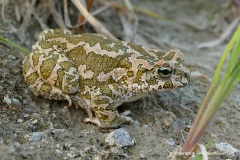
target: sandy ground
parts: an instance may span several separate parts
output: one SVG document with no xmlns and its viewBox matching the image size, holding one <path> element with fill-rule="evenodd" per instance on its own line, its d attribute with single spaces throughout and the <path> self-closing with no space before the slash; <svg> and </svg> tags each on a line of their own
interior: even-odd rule
<svg viewBox="0 0 240 160">
<path fill-rule="evenodd" d="M 24 56 L 16 50 L 0 43 L 0 160 L 17 159 L 82 159 L 86 160 L 95 159 L 141 159 L 154 160 L 165 159 L 178 147 L 183 143 L 210 83 L 219 59 L 226 44 L 209 49 L 197 49 L 198 44 L 217 38 L 227 24 L 224 20 L 222 11 L 224 7 L 222 0 L 209 1 L 205 0 L 184 1 L 162 0 L 139 1 L 135 0 L 134 5 L 147 8 L 161 15 L 173 18 L 175 20 L 167 21 L 149 17 L 138 12 L 139 26 L 137 36 L 142 37 L 136 39 L 135 43 L 165 50 L 172 48 L 179 48 L 184 54 L 185 63 L 190 69 L 192 73 L 192 80 L 190 85 L 185 88 L 172 91 L 158 93 L 128 104 L 119 107 L 120 112 L 128 109 L 132 111 L 133 124 L 120 126 L 129 133 L 134 145 L 121 147 L 113 146 L 106 142 L 105 137 L 115 129 L 105 130 L 91 124 L 85 124 L 81 121 L 88 116 L 84 110 L 67 107 L 67 101 L 54 101 L 34 96 L 29 90 L 23 79 L 21 64 Z M 208 148 L 208 152 L 216 152 L 224 154 L 211 156 L 210 159 L 239 159 L 240 139 L 240 99 L 239 86 L 238 84 L 229 97 L 222 106 L 199 143 L 204 144 L 213 139 L 216 141 Z M 6 33 L 0 35 L 30 49 L 37 36 L 41 30 L 36 21 L 32 21 L 27 30 L 25 39 L 19 39 L 16 34 Z M 96 16 L 111 32 L 121 38 L 121 32 L 117 31 L 122 27 L 114 9 L 110 9 Z M 5 15 L 9 20 L 14 19 L 13 9 L 10 5 Z M 223 143 L 231 147 L 225 152 L 219 146 Z M 7 24 L 0 20 L 0 30 L 7 29 Z M 20 23 L 14 22 L 15 28 L 19 27 Z M 230 154 L 225 153 L 234 151 Z"/>
</svg>

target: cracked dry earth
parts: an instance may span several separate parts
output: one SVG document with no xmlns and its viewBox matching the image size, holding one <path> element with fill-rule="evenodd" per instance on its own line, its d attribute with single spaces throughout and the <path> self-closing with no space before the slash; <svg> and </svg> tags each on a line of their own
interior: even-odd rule
<svg viewBox="0 0 240 160">
<path fill-rule="evenodd" d="M 185 64 L 189 67 L 192 73 L 191 82 L 187 87 L 171 91 L 157 93 L 140 100 L 122 105 L 119 109 L 119 113 L 128 109 L 132 112 L 131 116 L 134 121 L 132 125 L 121 125 L 122 130 L 108 129 L 100 129 L 96 126 L 91 124 L 83 124 L 83 119 L 87 117 L 87 113 L 83 109 L 67 108 L 68 102 L 48 100 L 42 97 L 36 97 L 29 91 L 24 81 L 21 66 L 24 55 L 12 48 L 0 43 L 0 159 L 82 159 L 86 160 L 91 159 L 141 159 L 154 160 L 165 159 L 169 156 L 169 152 L 172 152 L 183 143 L 204 96 L 209 86 L 219 59 L 224 48 L 225 44 L 209 49 L 197 49 L 197 45 L 203 42 L 218 38 L 211 28 L 199 30 L 195 30 L 179 23 L 176 21 L 171 22 L 154 19 L 146 16 L 137 12 L 139 20 L 139 29 L 137 35 L 143 39 L 136 39 L 135 43 L 144 45 L 153 48 L 161 48 L 165 50 L 172 48 L 179 48 L 184 54 Z M 227 151 L 232 154 L 213 155 L 209 159 L 239 159 L 240 137 L 239 133 L 240 113 L 240 86 L 238 84 L 229 97 L 224 103 L 205 133 L 200 140 L 200 144 L 205 144 L 214 137 L 216 140 L 208 150 L 210 152 L 219 152 L 223 153 Z M 150 1 L 133 1 L 132 4 L 148 8 L 162 15 L 166 15 L 190 24 L 196 26 L 208 26 L 214 19 L 209 19 L 210 16 L 214 17 L 218 15 L 221 9 L 221 1 L 216 0 L 211 2 L 196 0 L 190 2 L 186 0 L 179 2 L 167 1 Z M 30 27 L 25 41 L 21 41 L 12 34 L 5 33 L 0 35 L 13 41 L 30 49 L 32 44 L 36 41 L 36 37 L 41 30 L 35 21 L 35 27 Z M 101 21 L 114 34 L 114 23 L 111 23 L 109 16 L 114 15 L 113 10 L 108 10 L 98 16 Z M 152 39 L 146 38 L 146 33 L 152 37 Z M 116 141 L 120 139 L 125 144 Z M 223 146 L 228 146 L 226 151 Z M 6 15 L 9 19 L 12 15 Z M 0 20 L 0 26 L 4 26 Z M 119 137 L 114 137 L 113 133 Z M 37 27 L 36 31 L 32 30 Z M 160 46 L 153 42 L 157 42 Z M 213 13 L 210 11 L 217 11 Z"/>
</svg>

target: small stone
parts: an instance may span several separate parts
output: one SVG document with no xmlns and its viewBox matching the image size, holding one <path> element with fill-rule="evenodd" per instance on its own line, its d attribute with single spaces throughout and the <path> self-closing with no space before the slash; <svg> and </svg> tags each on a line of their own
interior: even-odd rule
<svg viewBox="0 0 240 160">
<path fill-rule="evenodd" d="M 167 138 L 166 143 L 171 146 L 175 146 L 176 144 L 174 140 L 172 139 L 168 139 Z"/>
<path fill-rule="evenodd" d="M 23 117 L 25 118 L 27 118 L 31 115 L 27 114 L 24 114 Z"/>
<path fill-rule="evenodd" d="M 146 129 L 149 128 L 149 125 L 145 124 L 142 126 Z"/>
<path fill-rule="evenodd" d="M 16 56 L 10 55 L 9 56 L 8 54 L 7 59 L 13 61 L 11 60 L 16 60 L 17 59 Z"/>
<path fill-rule="evenodd" d="M 101 160 L 101 157 L 97 155 L 98 156 L 94 156 L 93 159 L 94 160 Z"/>
<path fill-rule="evenodd" d="M 216 149 L 223 153 L 231 155 L 233 155 L 237 153 L 240 153 L 240 150 L 239 150 L 235 148 L 230 144 L 226 142 L 223 142 L 215 144 Z"/>
<path fill-rule="evenodd" d="M 63 152 L 59 149 L 57 149 L 55 150 L 58 155 L 63 155 Z"/>
<path fill-rule="evenodd" d="M 54 134 L 63 133 L 67 130 L 65 129 L 54 129 L 50 132 Z"/>
<path fill-rule="evenodd" d="M 141 123 L 137 120 L 135 120 L 134 122 L 133 120 L 133 124 L 137 126 L 140 126 Z"/>
<path fill-rule="evenodd" d="M 19 100 L 15 98 L 11 98 L 12 102 L 14 106 L 19 106 L 17 107 L 21 106 L 21 104 Z"/>
<path fill-rule="evenodd" d="M 0 92 L 2 92 L 4 88 L 4 87 L 0 85 Z"/>
<path fill-rule="evenodd" d="M 122 147 L 129 146 L 133 146 L 135 143 L 135 141 L 131 138 L 129 133 L 125 130 L 121 128 L 119 129 L 117 129 L 110 133 L 106 136 L 105 141 L 106 142 L 111 146 L 115 145 L 116 146 L 120 148 Z"/>
<path fill-rule="evenodd" d="M 36 119 L 34 120 L 33 121 L 32 119 L 31 124 L 37 124 L 38 120 Z"/>
<path fill-rule="evenodd" d="M 22 123 L 23 121 L 23 119 L 17 119 L 18 124 L 19 123 Z"/>
<path fill-rule="evenodd" d="M 171 112 L 166 111 L 162 116 L 161 114 L 160 120 L 161 118 L 162 126 L 165 130 L 166 129 L 167 129 L 171 126 L 174 121 L 175 115 Z"/>
<path fill-rule="evenodd" d="M 22 106 L 21 105 L 20 101 L 17 99 L 11 96 L 7 95 L 5 95 L 3 99 L 3 101 L 9 106 L 13 106 L 11 105 L 18 107 Z"/>
<path fill-rule="evenodd" d="M 63 144 L 63 148 L 68 150 L 72 147 L 72 143 L 71 142 L 67 142 Z"/>
<path fill-rule="evenodd" d="M 29 141 L 34 142 L 35 142 L 42 140 L 45 136 L 46 138 L 46 134 L 43 132 L 34 132 L 30 134 L 29 137 Z"/>
<path fill-rule="evenodd" d="M 70 150 L 67 154 L 67 156 L 71 158 L 75 158 L 80 156 L 80 153 L 76 150 Z"/>
<path fill-rule="evenodd" d="M 19 142 L 15 142 L 14 145 L 15 148 L 21 148 L 21 144 Z"/>
<path fill-rule="evenodd" d="M 12 102 L 8 95 L 5 95 L 3 99 L 4 102 L 8 104 L 6 105 L 11 105 L 12 103 Z"/>
<path fill-rule="evenodd" d="M 56 148 L 61 149 L 63 149 L 62 144 L 56 144 Z"/>
<path fill-rule="evenodd" d="M 140 153 L 140 157 L 141 159 L 145 159 L 146 157 L 147 156 L 143 153 Z"/>
</svg>

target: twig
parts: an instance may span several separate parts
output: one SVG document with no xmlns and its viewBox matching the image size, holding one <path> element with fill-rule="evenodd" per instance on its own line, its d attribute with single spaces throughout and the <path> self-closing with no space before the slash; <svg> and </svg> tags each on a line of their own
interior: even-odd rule
<svg viewBox="0 0 240 160">
<path fill-rule="evenodd" d="M 15 32 L 17 36 L 21 41 L 21 42 L 25 40 L 26 36 L 25 32 L 27 28 L 28 24 L 29 26 L 29 21 L 30 21 L 32 13 L 33 13 L 34 6 L 36 2 L 36 0 L 31 0 L 33 1 L 26 1 L 26 13 L 23 17 L 23 21 L 21 25 L 17 31 Z"/>
<path fill-rule="evenodd" d="M 92 17 L 93 16 L 97 15 L 111 7 L 111 4 L 109 3 L 105 3 L 105 5 L 101 7 L 100 7 L 94 11 L 92 12 L 91 13 Z"/>
<path fill-rule="evenodd" d="M 208 160 L 208 156 L 207 151 L 205 146 L 201 144 L 198 144 L 198 145 L 200 149 L 202 154 L 201 153 L 203 160 Z"/>
<path fill-rule="evenodd" d="M 240 20 L 240 16 L 238 17 L 236 17 L 233 21 L 226 29 L 221 35 L 220 38 L 213 40 L 209 42 L 205 42 L 198 45 L 197 47 L 198 49 L 205 48 L 211 48 L 219 45 L 223 42 L 230 37 L 234 30 L 239 24 Z"/>
<path fill-rule="evenodd" d="M 85 17 L 80 13 L 79 12 L 78 21 L 78 33 L 80 33 L 83 25 L 84 25 L 86 21 L 85 22 Z M 85 0 L 86 5 L 84 6 L 87 6 L 87 10 L 89 13 L 91 9 L 93 4 L 94 0 Z"/>
<path fill-rule="evenodd" d="M 9 24 L 8 29 L 8 30 L 1 30 L 0 28 L 0 33 L 11 33 L 9 34 L 14 33 L 18 31 L 13 25 Z M 9 28 L 10 28 L 11 29 L 9 29 Z"/>
<path fill-rule="evenodd" d="M 32 0 L 31 3 L 28 3 L 28 6 L 26 10 L 27 10 L 27 12 L 25 16 L 24 17 L 23 23 L 22 24 L 20 28 L 19 29 L 20 32 L 18 33 L 24 34 L 27 26 L 29 23 L 29 21 L 31 17 L 34 7 L 34 6 L 36 2 L 36 0 Z"/>
<path fill-rule="evenodd" d="M 20 8 L 17 2 L 15 2 L 14 10 L 15 10 L 16 19 L 19 23 L 21 19 L 20 10 L 19 11 Z"/>
<path fill-rule="evenodd" d="M 64 14 L 64 21 L 67 27 L 72 28 L 73 28 L 73 27 L 70 20 L 68 10 L 68 0 L 63 0 Z"/>
<path fill-rule="evenodd" d="M 40 25 L 41 29 L 44 30 L 49 29 L 49 28 L 42 20 L 35 11 L 34 13 L 33 11 L 33 15 L 36 19 Z"/>
<path fill-rule="evenodd" d="M 138 21 L 137 17 L 134 12 L 133 8 L 129 0 L 124 0 L 125 4 L 126 4 L 127 10 L 126 12 L 122 12 L 121 7 L 119 10 L 121 11 L 117 12 L 120 14 L 118 14 L 122 24 L 124 35 L 124 40 L 129 42 L 133 42 L 134 39 L 137 31 L 138 25 Z M 134 23 L 133 28 L 131 22 L 133 21 L 134 19 Z"/>
<path fill-rule="evenodd" d="M 0 5 L 2 3 L 1 13 L 1 17 L 3 21 L 4 24 L 6 20 L 5 17 L 5 8 L 9 3 L 9 1 L 7 0 L 0 2 Z"/>
<path fill-rule="evenodd" d="M 50 0 L 48 2 L 48 3 L 51 14 L 52 14 L 55 21 L 58 25 L 60 27 L 63 29 L 68 30 L 68 29 L 65 24 L 64 24 L 61 16 L 56 10 L 55 6 L 53 5 L 55 5 L 54 2 L 56 1 Z"/>
<path fill-rule="evenodd" d="M 158 47 L 161 48 L 165 48 L 162 46 L 166 46 L 168 44 L 163 44 L 159 42 L 159 40 L 150 34 L 146 32 L 141 32 L 140 35 L 143 35 L 141 36 L 145 37 L 145 40 L 147 38 L 148 39 L 154 44 Z"/>
<path fill-rule="evenodd" d="M 133 41 L 136 35 L 138 28 L 138 18 L 135 13 L 132 5 L 130 1 L 128 0 L 126 0 L 124 1 L 127 7 L 127 9 L 131 12 L 127 14 L 129 21 L 133 19 L 134 20 L 134 24 L 132 30 L 132 36 L 130 40 L 130 42 L 134 42 Z"/>
<path fill-rule="evenodd" d="M 105 36 L 109 38 L 115 38 L 106 28 L 91 15 L 82 4 L 79 0 L 72 0 L 72 1 L 74 4 L 86 19 L 93 27 L 97 33 L 103 34 Z"/>
</svg>

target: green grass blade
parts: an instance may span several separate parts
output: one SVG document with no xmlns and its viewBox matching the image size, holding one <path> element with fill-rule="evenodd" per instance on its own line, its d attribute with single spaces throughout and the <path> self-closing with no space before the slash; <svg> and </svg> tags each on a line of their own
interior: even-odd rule
<svg viewBox="0 0 240 160">
<path fill-rule="evenodd" d="M 196 118 L 192 126 L 184 144 L 183 145 L 181 152 L 189 152 L 198 141 L 206 129 L 208 125 L 224 101 L 229 95 L 237 83 L 239 82 L 240 78 L 240 56 L 239 58 L 240 50 L 240 26 L 239 26 L 232 37 L 230 41 L 226 47 L 221 58 L 220 59 L 216 70 L 214 76 L 212 83 L 204 99 Z M 219 81 L 220 74 L 222 70 L 224 64 L 229 54 L 231 54 L 230 55 L 227 68 L 221 80 Z M 208 105 L 207 104 L 210 98 L 212 98 L 211 99 Z M 216 89 L 216 85 L 218 85 L 217 87 Z"/>
<path fill-rule="evenodd" d="M 231 50 L 233 45 L 236 41 L 236 39 L 238 39 L 239 34 L 240 36 L 240 25 L 235 32 L 233 36 L 225 49 L 223 54 L 218 64 L 214 77 L 212 83 L 212 85 L 215 85 L 218 81 L 222 68 L 223 65 L 227 57 Z"/>
<path fill-rule="evenodd" d="M 226 72 L 226 73 L 230 73 L 232 70 L 235 64 L 237 59 L 238 59 L 240 48 L 240 26 L 235 33 L 233 37 L 233 41 L 235 42 L 235 46 L 231 54 L 231 56 L 229 60 L 228 65 Z"/>
<path fill-rule="evenodd" d="M 211 138 L 207 143 L 205 146 L 206 149 L 210 148 L 209 147 L 213 145 L 213 144 L 216 140 L 216 138 Z M 201 154 L 196 154 L 196 158 L 195 156 L 194 160 L 202 160 L 203 159 Z"/>
<path fill-rule="evenodd" d="M 19 50 L 27 55 L 31 52 L 22 47 L 8 40 L 1 36 L 0 37 L 0 42 L 4 43 L 5 44 L 9 45 Z"/>
<path fill-rule="evenodd" d="M 234 87 L 238 81 L 237 78 L 239 76 L 240 72 L 240 59 L 237 64 L 235 66 L 232 73 L 231 72 L 230 76 L 226 75 L 224 76 L 227 76 L 226 81 L 223 79 L 218 87 L 209 104 L 198 126 L 193 137 L 192 136 L 190 143 L 189 141 L 189 145 L 194 145 L 198 140 L 205 130 L 210 122 L 213 118 L 216 113 L 221 106 L 221 105 L 231 92 Z"/>
</svg>

